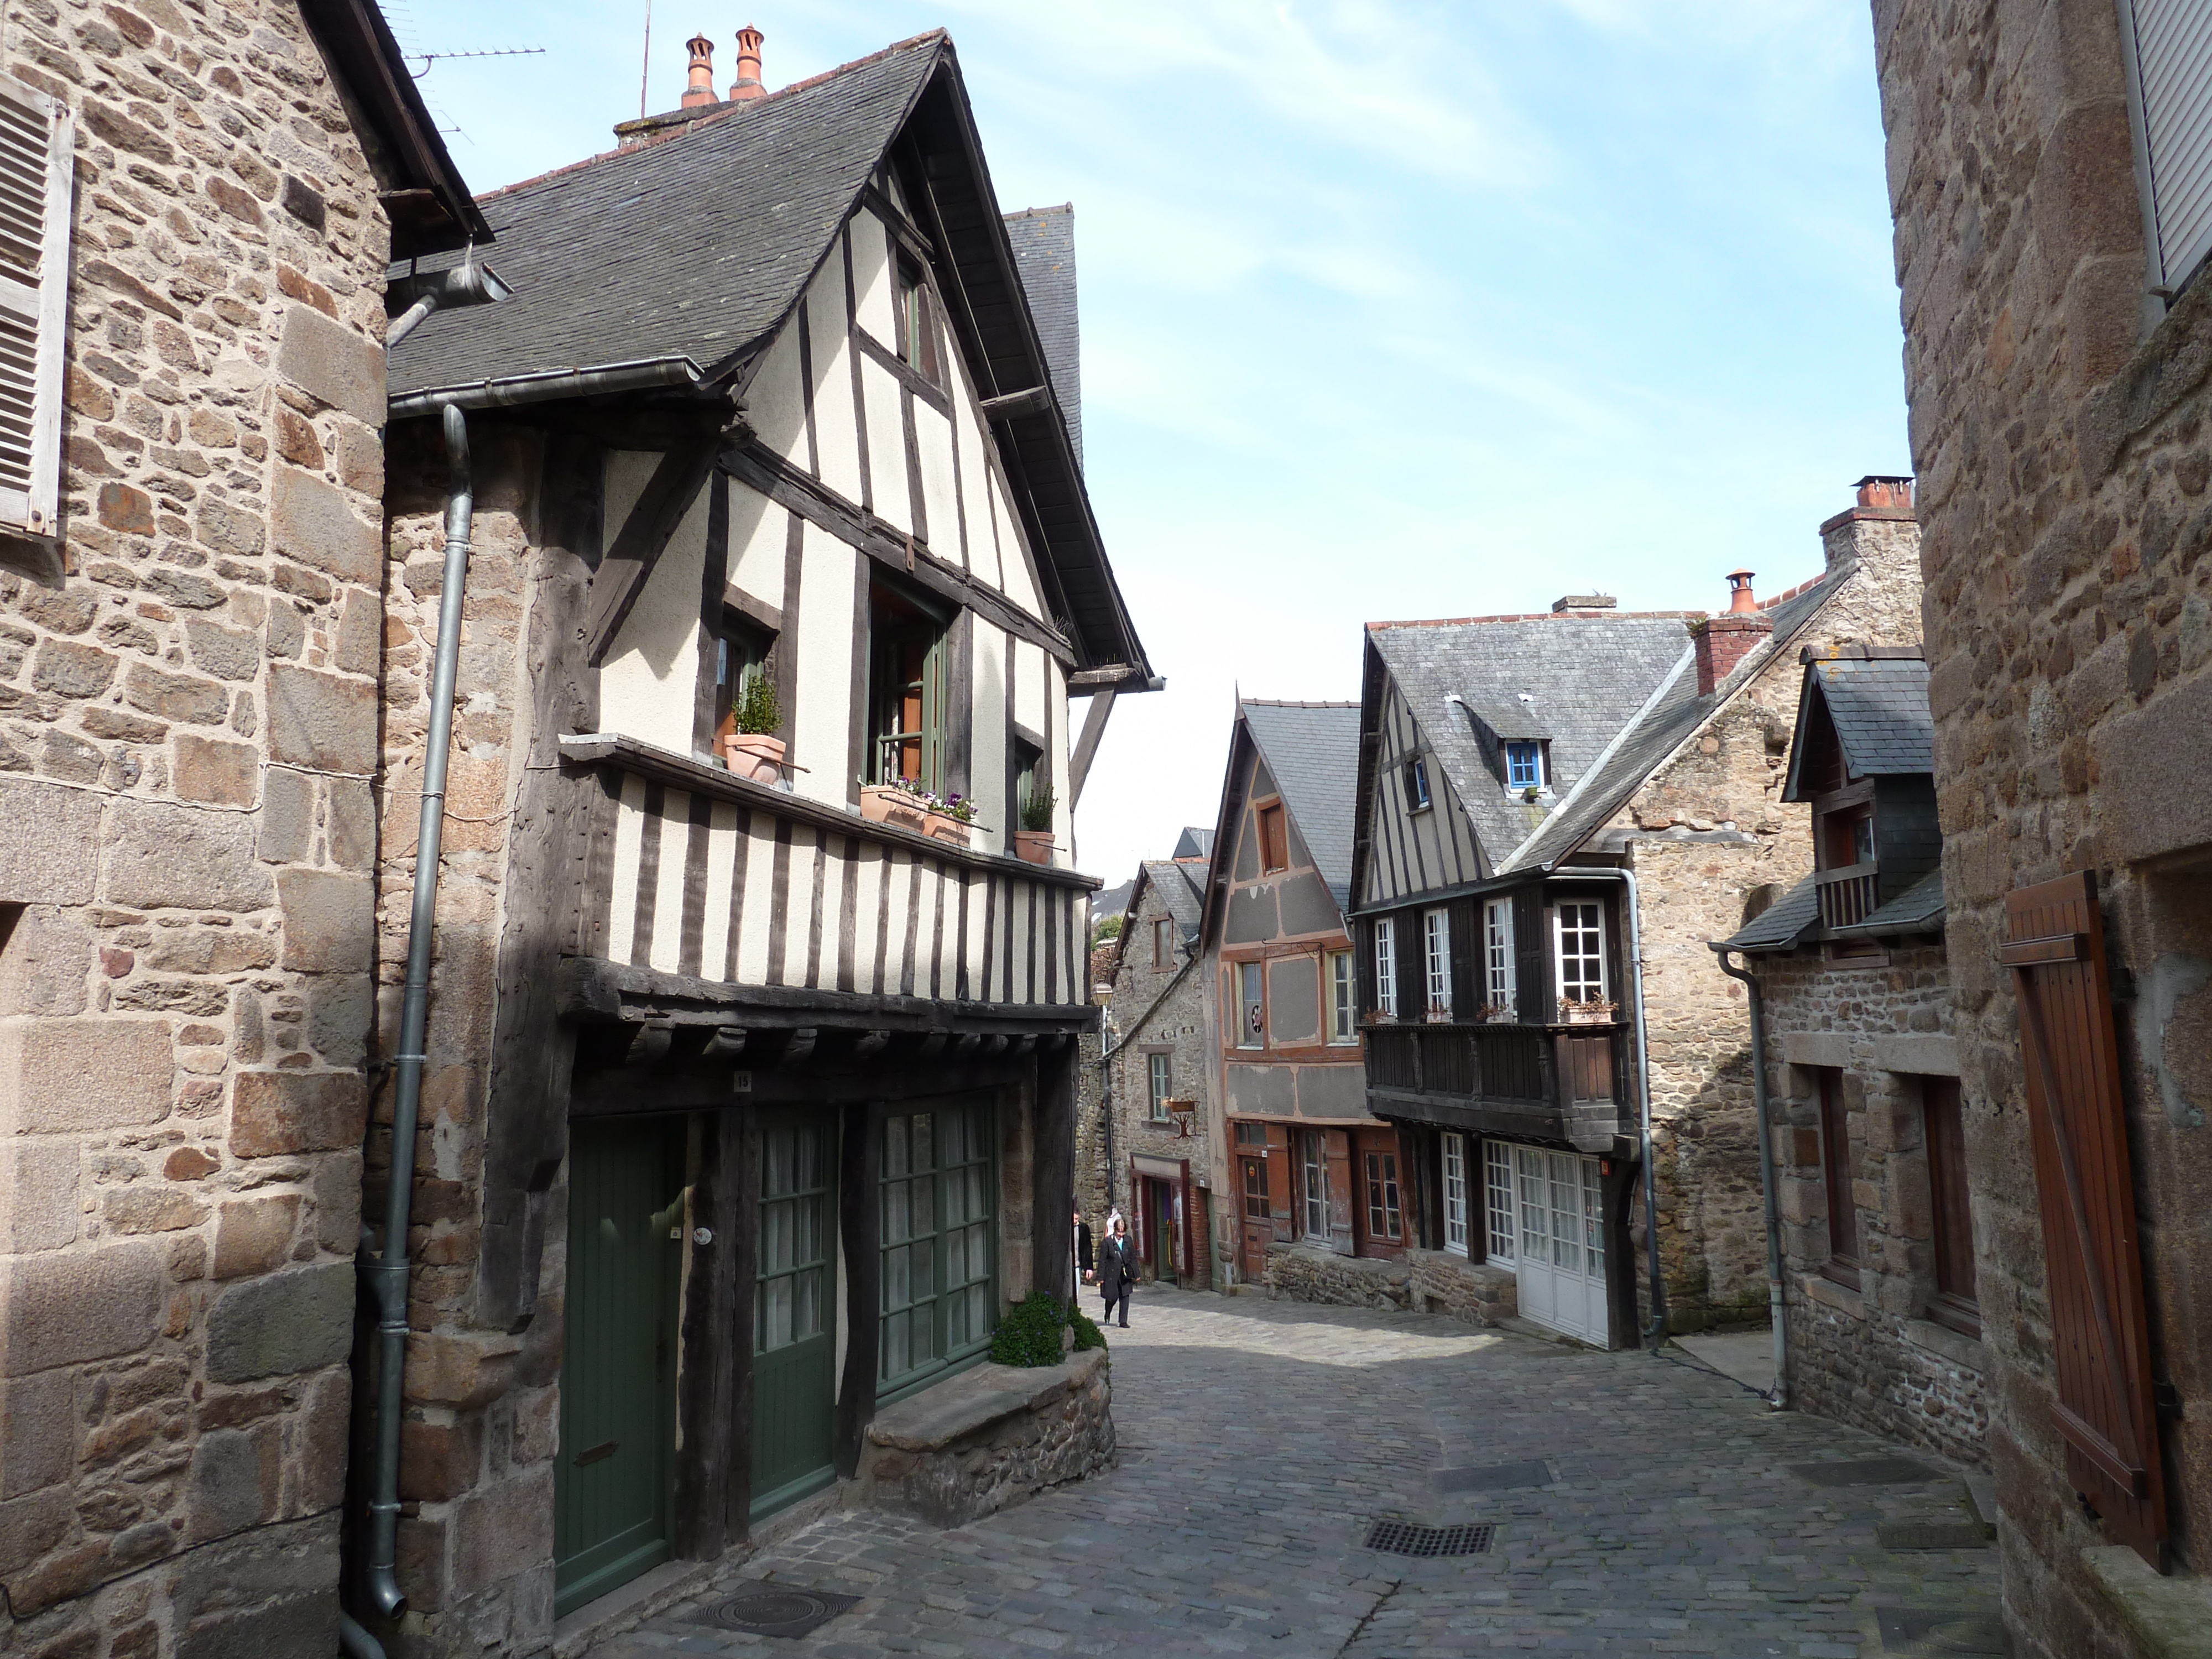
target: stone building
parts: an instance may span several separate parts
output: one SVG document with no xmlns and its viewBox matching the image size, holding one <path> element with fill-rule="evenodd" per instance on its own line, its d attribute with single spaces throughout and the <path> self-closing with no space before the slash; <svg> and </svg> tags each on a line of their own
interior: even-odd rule
<svg viewBox="0 0 2212 1659">
<path fill-rule="evenodd" d="M 1854 505 L 1821 526 L 1826 565 L 1813 579 L 1759 605 L 1747 570 L 1733 574 L 1730 611 L 1618 614 L 1605 596 L 1567 596 L 1548 614 L 1368 626 L 1353 877 L 1370 1109 L 1397 1124 L 1407 1146 L 1421 1247 L 1513 1273 L 1519 1313 L 1600 1345 L 1634 1346 L 1662 1305 L 1669 1330 L 1765 1321 L 1764 1225 L 1743 992 L 1720 972 L 1705 942 L 1740 927 L 1755 894 L 1794 884 L 1812 865 L 1803 810 L 1780 799 L 1799 690 L 1798 647 L 1917 637 L 1917 538 L 1907 480 L 1867 478 Z M 1470 1272 L 1465 1292 L 1477 1305 L 1502 1306 L 1502 1286 Z M 1638 1218 L 1656 1195 L 1657 1253 Z"/>
<path fill-rule="evenodd" d="M 983 1357 L 1007 1305 L 1068 1285 L 1077 1039 L 1094 1025 L 1084 913 L 1097 881 L 1076 870 L 1069 816 L 1106 696 L 1157 684 L 1115 586 L 1076 458 L 1077 412 L 1048 345 L 1074 342 L 1073 259 L 1030 260 L 1050 216 L 1000 216 L 951 41 L 936 31 L 798 84 L 764 92 L 753 55 L 722 100 L 702 37 L 683 108 L 623 129 L 623 147 L 486 197 L 507 298 L 431 317 L 394 352 L 381 768 L 386 778 L 381 986 L 396 994 L 430 698 L 427 672 L 458 488 L 474 491 L 428 1060 L 415 1151 L 398 1577 L 408 1607 L 376 1632 L 410 1656 L 542 1651 L 555 1626 L 648 1575 L 714 1559 L 762 1524 L 928 1478 L 883 1463 L 879 1409 L 927 1416 Z M 381 1094 L 368 1157 L 374 1194 L 398 1151 Z M 1095 713 L 1078 742 L 1069 708 L 1088 695 Z"/>
<path fill-rule="evenodd" d="M 1089 1182 L 1085 1211 L 1100 1237 L 1109 1210 L 1121 1211 L 1139 1246 L 1146 1279 L 1210 1289 L 1224 1281 L 1214 1239 L 1215 1164 L 1209 1153 L 1218 1130 L 1212 1103 L 1212 1039 L 1200 960 L 1200 922 L 1209 868 L 1207 858 L 1186 856 L 1142 863 L 1132 884 L 1122 931 L 1110 949 L 1101 1061 L 1086 1079 L 1082 1135 L 1087 1152 L 1079 1180 Z"/>
<path fill-rule="evenodd" d="M 2184 185 L 2204 142 L 2209 68 L 2202 20 L 2144 0 L 2059 0 L 2033 7 L 1883 0 L 1874 8 L 1927 586 L 1929 688 L 1944 841 L 1946 915 L 1983 1310 L 2005 1602 L 2016 1651 L 2037 1659 L 2176 1652 L 2212 1615 L 2212 1309 L 2201 1287 L 2212 1253 L 2203 1225 L 2212 1152 L 2212 287 L 2200 273 L 2210 225 Z"/>
<path fill-rule="evenodd" d="M 336 1651 L 370 994 L 383 458 L 385 276 L 388 263 L 488 239 L 380 15 L 358 0 L 246 0 L 223 7 L 62 3 L 10 7 L 0 58 L 0 300 L 9 368 L 0 378 L 0 1650 L 31 1656 Z"/>
<path fill-rule="evenodd" d="M 1969 1465 L 1982 1462 L 1989 1411 L 1955 1045 L 1953 1040 L 1926 666 L 1917 648 L 1860 644 L 1805 655 L 1804 681 L 1783 799 L 1811 808 L 1815 870 L 1718 948 L 1743 952 L 1760 1017 L 1788 1334 L 1778 1401 L 1926 1446 Z"/>
</svg>

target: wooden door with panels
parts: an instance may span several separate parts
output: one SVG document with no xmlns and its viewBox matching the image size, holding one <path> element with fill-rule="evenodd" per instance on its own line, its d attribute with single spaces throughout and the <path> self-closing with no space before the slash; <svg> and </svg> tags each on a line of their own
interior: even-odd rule
<svg viewBox="0 0 2212 1659">
<path fill-rule="evenodd" d="M 758 1214 L 752 1340 L 752 1519 L 757 1520 L 830 1485 L 835 1477 L 837 1137 L 830 1114 L 801 1109 L 763 1115 L 758 1132 Z"/>
<path fill-rule="evenodd" d="M 2138 1228 L 2103 929 L 2094 872 L 2083 872 L 2014 890 L 2007 896 L 2007 936 L 1998 956 L 2014 976 L 2020 1019 L 2024 1087 L 2033 1138 L 2051 1321 L 2053 1423 L 2066 1447 L 2068 1476 L 2114 1536 L 2161 1572 L 2166 1567 L 2167 1527 Z"/>
</svg>

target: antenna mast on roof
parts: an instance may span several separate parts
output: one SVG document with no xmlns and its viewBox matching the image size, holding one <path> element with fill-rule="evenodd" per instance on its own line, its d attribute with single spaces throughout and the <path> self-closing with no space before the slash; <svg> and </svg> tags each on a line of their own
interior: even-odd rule
<svg viewBox="0 0 2212 1659">
<path fill-rule="evenodd" d="M 651 0 L 646 0 L 644 57 L 641 77 L 640 119 L 644 119 L 647 113 L 647 105 L 650 64 L 650 53 Z"/>
</svg>

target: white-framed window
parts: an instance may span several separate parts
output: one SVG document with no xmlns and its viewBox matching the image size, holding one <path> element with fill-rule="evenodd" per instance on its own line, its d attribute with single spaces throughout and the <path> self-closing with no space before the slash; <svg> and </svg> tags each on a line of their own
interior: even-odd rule
<svg viewBox="0 0 2212 1659">
<path fill-rule="evenodd" d="M 1167 1103 L 1172 1093 L 1172 1060 L 1170 1054 L 1154 1053 L 1148 1056 L 1148 1076 L 1151 1116 L 1154 1121 L 1167 1121 L 1171 1116 Z"/>
<path fill-rule="evenodd" d="M 1515 945 L 1512 900 L 1507 897 L 1486 900 L 1484 908 L 1484 943 L 1485 998 L 1492 1020 L 1512 1020 L 1516 1004 Z"/>
<path fill-rule="evenodd" d="M 73 187 L 74 118 L 66 106 L 19 82 L 0 75 L 0 526 L 43 538 L 57 535 L 64 340 Z"/>
<path fill-rule="evenodd" d="M 2122 0 L 2122 52 L 2130 69 L 2136 140 L 2148 193 L 2147 217 L 2157 287 L 2178 290 L 2212 249 L 2212 177 L 2207 177 L 2207 161 L 2212 159 L 2212 78 L 2203 70 L 2204 31 L 2203 9 L 2197 0 Z"/>
<path fill-rule="evenodd" d="M 1426 1000 L 1425 1012 L 1430 1017 L 1449 1018 L 1452 1012 L 1449 915 L 1446 908 L 1427 909 L 1424 915 L 1424 928 Z"/>
<path fill-rule="evenodd" d="M 1239 996 L 1238 1048 L 1264 1048 L 1266 1040 L 1263 964 L 1259 963 L 1240 963 L 1237 966 Z"/>
<path fill-rule="evenodd" d="M 1508 787 L 1516 789 L 1543 787 L 1546 783 L 1543 746 L 1537 741 L 1514 741 L 1504 744 Z"/>
<path fill-rule="evenodd" d="M 1357 1042 L 1356 999 L 1353 969 L 1353 953 L 1348 950 L 1327 952 L 1330 1006 L 1329 1043 L 1340 1045 Z"/>
<path fill-rule="evenodd" d="M 1458 1132 L 1442 1133 L 1443 1243 L 1447 1250 L 1465 1256 L 1469 1254 L 1468 1174 L 1465 1136 Z"/>
<path fill-rule="evenodd" d="M 1431 789 L 1425 757 L 1416 754 L 1404 763 L 1404 784 L 1409 812 L 1418 812 L 1428 810 L 1431 805 Z"/>
<path fill-rule="evenodd" d="M 1382 916 L 1374 923 L 1374 940 L 1376 957 L 1376 1008 L 1385 1017 L 1395 1018 L 1399 1012 L 1396 982 L 1396 951 L 1395 933 L 1395 919 Z"/>
<path fill-rule="evenodd" d="M 1598 901 L 1572 901 L 1558 903 L 1554 912 L 1554 932 L 1559 999 L 1566 1002 L 1587 1003 L 1608 1001 L 1604 945 L 1603 907 Z"/>
<path fill-rule="evenodd" d="M 1324 1134 L 1317 1129 L 1301 1132 L 1301 1188 L 1303 1232 L 1306 1237 L 1323 1242 L 1329 1240 L 1328 1170 Z"/>
<path fill-rule="evenodd" d="M 1510 1262 L 1516 1259 L 1515 1189 L 1511 1147 L 1509 1143 L 1491 1139 L 1483 1141 L 1487 1249 L 1492 1262 Z"/>
</svg>

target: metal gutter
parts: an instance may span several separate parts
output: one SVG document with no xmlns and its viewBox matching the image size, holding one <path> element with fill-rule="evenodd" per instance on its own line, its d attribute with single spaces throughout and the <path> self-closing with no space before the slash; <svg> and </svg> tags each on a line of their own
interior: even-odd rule
<svg viewBox="0 0 2212 1659">
<path fill-rule="evenodd" d="M 1752 1035 L 1754 1098 L 1768 1261 L 1768 1282 L 1775 1380 L 1767 1399 L 1775 1410 L 1788 1409 L 1790 1401 L 1785 1294 L 1769 1109 L 1768 1079 L 1761 986 L 1757 977 L 1747 969 L 1730 966 L 1731 947 L 1724 944 L 1710 944 L 1723 973 L 1746 984 L 1748 992 Z"/>
<path fill-rule="evenodd" d="M 620 362 L 586 368 L 558 369 L 427 389 L 396 396 L 388 404 L 388 418 L 396 419 L 432 412 L 441 406 L 471 410 L 507 407 L 569 398 L 636 392 L 672 387 L 696 388 L 706 382 L 705 372 L 686 356 Z"/>
</svg>

